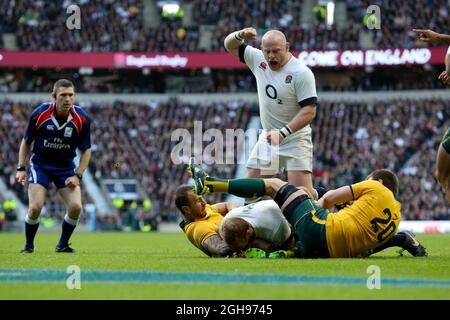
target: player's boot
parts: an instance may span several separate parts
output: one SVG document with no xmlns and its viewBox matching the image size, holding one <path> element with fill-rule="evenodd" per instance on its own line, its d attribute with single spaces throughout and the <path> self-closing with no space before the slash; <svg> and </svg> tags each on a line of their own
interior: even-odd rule
<svg viewBox="0 0 450 320">
<path fill-rule="evenodd" d="M 69 246 L 70 244 L 66 246 L 56 246 L 55 251 L 55 252 L 60 253 L 74 253 L 76 252 L 75 249 L 74 249 Z"/>
<path fill-rule="evenodd" d="M 34 248 L 29 246 L 25 246 L 24 249 L 21 250 L 20 253 L 25 254 L 29 253 L 33 253 L 34 252 Z"/>
<path fill-rule="evenodd" d="M 294 254 L 294 252 L 291 252 L 283 250 L 279 250 L 277 251 L 276 251 L 269 253 L 268 258 L 275 259 L 282 259 L 292 257 Z"/>
<path fill-rule="evenodd" d="M 400 255 L 401 255 L 404 250 L 408 251 L 411 255 L 418 257 L 423 256 L 428 256 L 428 252 L 427 252 L 425 247 L 416 239 L 415 234 L 409 231 L 401 231 L 396 234 L 398 235 L 402 235 L 406 238 L 402 246 L 401 244 L 402 250 L 399 251 Z"/>
<path fill-rule="evenodd" d="M 257 248 L 250 248 L 245 251 L 244 256 L 246 258 L 267 258 L 267 254 L 264 250 Z"/>
<path fill-rule="evenodd" d="M 189 164 L 187 171 L 191 176 L 193 180 L 193 187 L 194 193 L 198 195 L 202 195 L 210 193 L 210 189 L 204 184 L 205 180 L 208 176 L 203 170 L 200 164 L 198 164 L 194 163 L 194 158 L 192 157 Z"/>
</svg>

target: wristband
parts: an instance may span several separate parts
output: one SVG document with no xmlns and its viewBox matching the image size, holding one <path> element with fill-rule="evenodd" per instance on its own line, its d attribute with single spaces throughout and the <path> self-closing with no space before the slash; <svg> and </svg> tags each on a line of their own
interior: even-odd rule
<svg viewBox="0 0 450 320">
<path fill-rule="evenodd" d="M 288 125 L 285 125 L 284 127 L 279 130 L 280 134 L 285 138 L 294 132 L 292 130 Z"/>
<path fill-rule="evenodd" d="M 19 165 L 16 169 L 16 171 L 26 171 L 26 169 L 25 165 Z"/>
<path fill-rule="evenodd" d="M 79 181 L 82 181 L 82 174 L 78 173 L 76 173 L 74 174 L 78 177 Z"/>
<path fill-rule="evenodd" d="M 235 39 L 239 41 L 245 40 L 244 39 L 240 34 L 240 32 L 236 32 L 234 35 Z"/>
</svg>

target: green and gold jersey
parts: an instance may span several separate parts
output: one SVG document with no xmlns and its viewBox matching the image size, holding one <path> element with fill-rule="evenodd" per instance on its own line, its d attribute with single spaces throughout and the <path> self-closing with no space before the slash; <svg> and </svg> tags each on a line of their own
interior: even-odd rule
<svg viewBox="0 0 450 320">
<path fill-rule="evenodd" d="M 194 245 L 201 250 L 206 253 L 203 247 L 203 243 L 206 239 L 215 234 L 219 234 L 219 226 L 222 220 L 223 220 L 223 216 L 218 212 L 217 206 L 207 204 L 205 209 L 206 213 L 205 217 L 186 224 L 183 229 L 183 230 L 190 241 Z"/>
<path fill-rule="evenodd" d="M 354 198 L 353 204 L 344 208 L 336 213 L 327 215 L 326 226 L 326 238 L 330 257 L 355 257 L 362 254 L 382 244 L 396 233 L 400 222 L 401 214 L 401 204 L 394 196 L 392 192 L 378 181 L 372 180 L 366 180 L 352 185 L 351 186 Z"/>
</svg>

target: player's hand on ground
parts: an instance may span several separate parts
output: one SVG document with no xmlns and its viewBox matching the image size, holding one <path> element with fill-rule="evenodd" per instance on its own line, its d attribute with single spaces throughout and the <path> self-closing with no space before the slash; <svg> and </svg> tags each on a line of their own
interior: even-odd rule
<svg viewBox="0 0 450 320">
<path fill-rule="evenodd" d="M 256 40 L 257 34 L 257 32 L 255 28 L 249 27 L 244 29 L 243 29 L 240 31 L 239 32 L 240 36 L 246 40 Z"/>
<path fill-rule="evenodd" d="M 426 42 L 438 42 L 439 40 L 439 33 L 433 31 L 429 29 L 413 29 L 414 32 L 418 32 L 419 34 L 419 39 Z"/>
<path fill-rule="evenodd" d="M 274 145 L 280 145 L 283 140 L 284 139 L 279 130 L 270 130 L 267 135 L 267 140 L 269 144 Z"/>
<path fill-rule="evenodd" d="M 65 185 L 70 188 L 74 188 L 80 184 L 79 178 L 77 176 L 73 176 L 68 178 L 65 180 Z"/>
<path fill-rule="evenodd" d="M 440 79 L 445 85 L 449 85 L 450 87 L 450 76 L 448 72 L 444 70 L 439 76 L 438 79 Z"/>
<path fill-rule="evenodd" d="M 23 185 L 27 182 L 28 178 L 28 175 L 26 171 L 17 171 L 16 176 L 16 182 L 21 184 Z"/>
</svg>

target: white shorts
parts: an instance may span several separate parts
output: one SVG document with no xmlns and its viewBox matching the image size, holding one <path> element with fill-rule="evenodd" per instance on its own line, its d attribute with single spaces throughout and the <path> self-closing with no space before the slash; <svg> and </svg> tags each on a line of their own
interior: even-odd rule
<svg viewBox="0 0 450 320">
<path fill-rule="evenodd" d="M 255 146 L 253 147 L 246 165 L 247 168 L 260 169 L 262 174 L 269 175 L 274 175 L 280 172 L 284 169 L 288 171 L 305 171 L 312 172 L 313 150 L 311 135 L 309 134 L 302 136 L 275 146 L 269 144 L 266 138 L 266 134 L 263 132 L 259 137 Z"/>
</svg>

